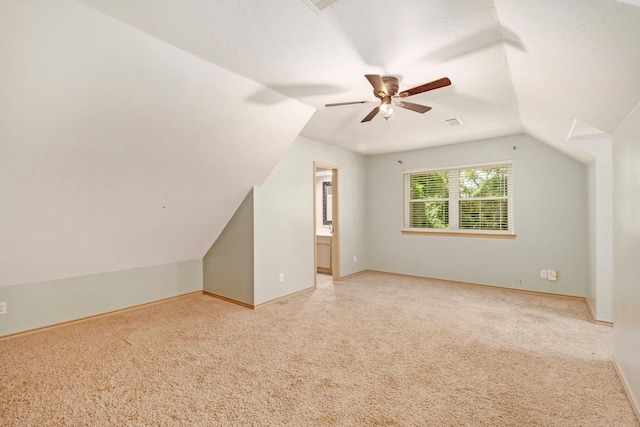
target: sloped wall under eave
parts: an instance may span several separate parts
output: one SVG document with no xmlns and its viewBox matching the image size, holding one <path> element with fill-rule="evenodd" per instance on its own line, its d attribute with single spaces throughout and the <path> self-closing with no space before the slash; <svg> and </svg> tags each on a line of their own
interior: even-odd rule
<svg viewBox="0 0 640 427">
<path fill-rule="evenodd" d="M 213 294 L 251 305 L 254 305 L 254 190 L 252 189 L 248 194 L 222 232 L 203 259 L 203 286 L 204 290 Z"/>
<path fill-rule="evenodd" d="M 366 230 L 366 161 L 363 156 L 299 136 L 261 187 L 255 187 L 247 196 L 203 260 L 204 290 L 228 298 L 255 306 L 314 287 L 314 255 L 313 190 L 315 183 L 314 160 L 339 167 L 339 179 L 340 272 L 343 276 L 367 269 Z M 284 278 L 280 282 L 280 272 Z M 352 261 L 355 254 L 357 261 Z"/>
<path fill-rule="evenodd" d="M 202 259 L 180 262 L 57 280 L 52 280 L 0 287 L 0 301 L 7 302 L 7 313 L 0 318 L 0 337 L 30 330 L 110 312 L 202 290 Z"/>
<path fill-rule="evenodd" d="M 261 184 L 312 114 L 312 109 L 288 98 L 270 106 L 250 100 L 265 87 L 207 62 L 74 1 L 0 1 L 0 94 L 0 251 L 0 286 L 85 275 L 202 258 L 252 187 Z"/>
</svg>

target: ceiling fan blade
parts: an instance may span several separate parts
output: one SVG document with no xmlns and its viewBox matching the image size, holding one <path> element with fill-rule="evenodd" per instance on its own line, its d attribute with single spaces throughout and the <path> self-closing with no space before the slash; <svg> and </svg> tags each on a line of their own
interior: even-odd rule
<svg viewBox="0 0 640 427">
<path fill-rule="evenodd" d="M 372 119 L 378 114 L 379 110 L 379 106 L 377 106 L 360 122 L 362 123 L 370 121 Z"/>
<path fill-rule="evenodd" d="M 375 96 L 382 98 L 387 96 L 387 90 L 384 83 L 383 78 L 379 75 L 372 75 L 370 74 L 365 76 L 373 87 Z"/>
<path fill-rule="evenodd" d="M 411 110 L 422 114 L 432 109 L 431 107 L 404 101 L 396 101 L 395 104 L 399 107 Z"/>
<path fill-rule="evenodd" d="M 398 96 L 403 98 L 428 91 L 451 85 L 451 81 L 446 77 L 412 88 L 407 90 L 400 93 Z"/>
<path fill-rule="evenodd" d="M 347 102 L 337 103 L 325 104 L 325 107 L 330 107 L 346 105 L 359 104 L 374 102 L 375 101 L 356 101 L 352 102 Z"/>
</svg>

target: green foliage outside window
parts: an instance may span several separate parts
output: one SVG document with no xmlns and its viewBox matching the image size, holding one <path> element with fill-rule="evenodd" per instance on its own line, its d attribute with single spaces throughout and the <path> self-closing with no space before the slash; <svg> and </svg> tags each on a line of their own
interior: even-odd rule
<svg viewBox="0 0 640 427">
<path fill-rule="evenodd" d="M 448 200 L 449 194 L 449 179 L 448 172 L 434 172 L 411 176 L 410 184 L 411 194 L 411 199 L 415 201 L 410 203 L 410 226 L 413 228 L 430 228 L 445 229 L 449 227 L 449 204 Z"/>
<path fill-rule="evenodd" d="M 408 215 L 405 218 L 405 227 L 411 228 L 434 229 L 509 231 L 511 226 L 509 213 L 511 196 L 510 192 L 511 164 L 493 166 L 439 171 L 429 171 L 406 174 L 405 179 Z"/>
<path fill-rule="evenodd" d="M 466 169 L 460 171 L 459 204 L 459 229 L 494 230 L 508 230 L 508 167 L 497 167 L 482 169 Z"/>
<path fill-rule="evenodd" d="M 508 193 L 508 174 L 507 167 L 497 167 L 499 168 L 477 169 L 465 169 L 460 171 L 460 198 L 495 197 L 506 197 Z"/>
</svg>

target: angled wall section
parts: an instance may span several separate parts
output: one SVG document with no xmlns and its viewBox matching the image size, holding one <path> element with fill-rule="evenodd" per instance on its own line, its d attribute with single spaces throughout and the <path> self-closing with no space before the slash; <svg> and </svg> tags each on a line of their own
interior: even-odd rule
<svg viewBox="0 0 640 427">
<path fill-rule="evenodd" d="M 253 95 L 270 90 L 257 83 L 204 60 L 72 0 L 0 1 L 0 94 L 0 237 L 0 286 L 88 275 L 202 258 L 251 188 L 262 183 L 311 116 L 314 109 L 280 95 L 275 105 L 253 101 Z"/>
<path fill-rule="evenodd" d="M 8 313 L 1 318 L 0 335 L 71 320 L 203 289 L 202 259 L 252 187 L 264 181 L 312 114 L 314 110 L 249 80 L 72 0 L 0 1 L 0 94 L 0 301 L 7 301 Z M 254 101 L 256 92 L 277 95 L 278 103 L 267 104 Z"/>
<path fill-rule="evenodd" d="M 203 258 L 203 289 L 212 294 L 250 305 L 254 305 L 254 190 L 252 189 L 241 204 L 218 238 Z"/>
<path fill-rule="evenodd" d="M 333 165 L 339 168 L 339 184 L 340 268 L 341 277 L 367 269 L 366 224 L 366 188 L 366 160 L 364 156 L 299 136 L 263 185 L 255 189 L 255 299 L 256 305 L 312 287 L 314 283 L 314 234 L 316 228 L 313 222 L 313 189 L 315 185 L 314 161 Z M 284 273 L 284 281 L 279 281 L 279 273 Z"/>
<path fill-rule="evenodd" d="M 336 165 L 340 172 L 340 235 L 341 275 L 348 275 L 365 269 L 367 264 L 365 207 L 366 187 L 366 161 L 363 156 L 302 137 L 298 137 L 261 187 L 254 188 L 245 199 L 203 260 L 204 291 L 252 306 L 256 306 L 313 287 L 314 283 L 314 259 L 313 188 L 315 184 L 314 161 Z M 355 254 L 358 261 L 352 261 Z M 281 282 L 280 273 L 284 276 Z"/>
</svg>

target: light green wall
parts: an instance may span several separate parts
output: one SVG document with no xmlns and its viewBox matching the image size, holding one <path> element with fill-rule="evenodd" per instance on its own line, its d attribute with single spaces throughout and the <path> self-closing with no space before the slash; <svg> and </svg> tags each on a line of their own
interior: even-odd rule
<svg viewBox="0 0 640 427">
<path fill-rule="evenodd" d="M 339 181 L 341 276 L 347 275 L 365 269 L 367 264 L 366 242 L 366 184 L 366 161 L 363 156 L 299 136 L 262 185 L 253 189 L 203 260 L 204 289 L 213 293 L 253 305 L 259 304 L 312 287 L 314 283 L 314 252 L 313 193 L 315 182 L 314 161 L 333 165 L 339 168 Z M 278 280 L 281 272 L 285 276 L 283 281 Z M 358 261 L 353 263 L 354 254 Z"/>
<path fill-rule="evenodd" d="M 6 335 L 108 312 L 155 301 L 195 291 L 202 290 L 202 259 L 153 266 L 63 279 L 13 285 L 0 287 L 0 301 L 7 301 L 7 314 L 0 316 L 0 336 Z"/>
<path fill-rule="evenodd" d="M 613 246 L 613 204 L 612 195 L 613 191 L 612 144 L 611 137 L 604 134 L 595 134 L 587 136 L 570 138 L 569 142 L 580 148 L 593 156 L 592 160 L 587 166 L 588 210 L 588 243 L 589 251 L 588 292 L 587 297 L 589 305 L 597 320 L 612 322 Z"/>
<path fill-rule="evenodd" d="M 587 165 L 588 209 L 588 274 L 587 293 L 586 298 L 592 312 L 597 315 L 598 293 L 597 248 L 597 210 L 596 181 L 597 177 L 596 172 L 596 163 L 595 160 Z"/>
<path fill-rule="evenodd" d="M 256 187 L 248 195 L 219 238 L 202 260 L 0 288 L 0 301 L 8 301 L 9 314 L 0 317 L 0 335 L 74 319 L 202 289 L 253 305 L 257 305 L 314 286 L 313 211 L 314 161 L 333 165 L 339 168 L 340 244 L 341 276 L 369 269 L 563 294 L 584 296 L 588 293 L 587 216 L 587 167 L 525 135 L 507 137 L 408 152 L 366 157 L 299 136 L 260 188 Z M 515 240 L 478 238 L 402 235 L 402 170 L 489 162 L 512 159 L 514 171 Z M 539 269 L 559 270 L 558 282 L 539 279 Z M 279 282 L 279 273 L 284 273 L 284 282 Z"/>
<path fill-rule="evenodd" d="M 254 301 L 254 192 L 253 188 L 248 194 L 211 248 L 203 258 L 203 286 L 206 291 L 238 301 L 253 305 Z"/>
<path fill-rule="evenodd" d="M 373 156 L 369 158 L 367 171 L 369 268 L 383 271 L 569 295 L 585 296 L 587 292 L 587 177 L 586 166 L 526 135 L 512 136 L 401 153 Z M 403 217 L 402 174 L 404 170 L 473 164 L 500 161 L 513 160 L 514 218 L 516 239 L 500 239 L 401 234 Z M 555 283 L 538 277 L 540 269 L 557 269 L 560 277 Z"/>
<path fill-rule="evenodd" d="M 365 269 L 367 264 L 366 241 L 366 162 L 363 156 L 341 149 L 316 142 L 299 136 L 262 186 L 255 188 L 255 303 L 258 304 L 311 287 L 314 283 L 314 255 L 313 190 L 315 183 L 314 160 L 339 167 L 339 187 L 341 275 L 344 276 Z M 284 282 L 279 281 L 279 273 L 284 273 Z M 355 254 L 358 261 L 352 262 Z"/>
<path fill-rule="evenodd" d="M 613 146 L 614 176 L 614 284 L 613 288 L 614 340 L 614 357 L 635 403 L 636 410 L 640 411 L 640 258 L 640 174 L 640 103 L 614 133 Z"/>
</svg>

